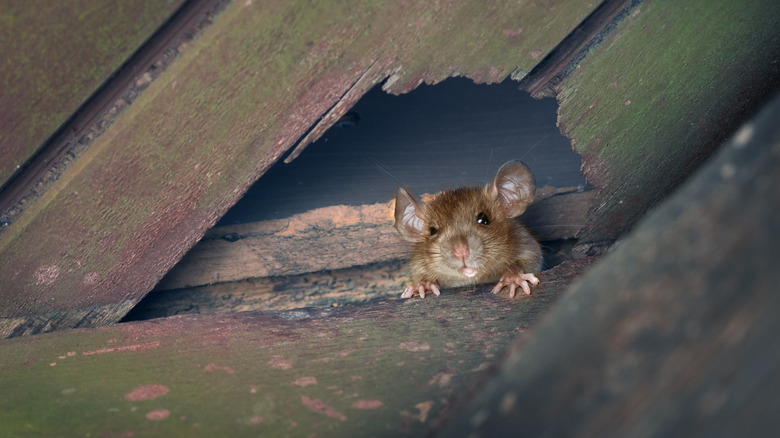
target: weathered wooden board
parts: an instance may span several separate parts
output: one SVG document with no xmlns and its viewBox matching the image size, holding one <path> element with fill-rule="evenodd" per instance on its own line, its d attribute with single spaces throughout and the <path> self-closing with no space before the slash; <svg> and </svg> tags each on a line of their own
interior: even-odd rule
<svg viewBox="0 0 780 438">
<path fill-rule="evenodd" d="M 622 22 L 582 59 L 555 89 L 559 102 L 559 126 L 585 160 L 583 171 L 589 183 L 603 190 L 580 237 L 583 244 L 608 244 L 625 231 L 653 205 L 677 187 L 716 147 L 780 88 L 780 43 L 776 37 L 780 24 L 780 2 L 769 0 L 755 2 L 647 0 L 640 3 Z"/>
<path fill-rule="evenodd" d="M 252 278 L 173 290 L 154 290 L 147 295 L 123 318 L 121 322 L 146 320 L 177 315 L 223 313 L 232 313 L 240 311 L 273 311 L 297 309 L 306 307 L 327 308 L 382 299 L 397 299 L 410 281 L 405 260 L 394 260 L 335 270 L 327 270 L 296 275 Z"/>
<path fill-rule="evenodd" d="M 45 0 L 4 1 L 0 15 L 0 45 L 3 49 L 3 63 L 0 67 L 0 82 L 2 89 L 0 96 L 0 187 L 4 184 L 109 76 L 182 4 L 183 0 L 163 0 L 107 2 L 99 0 L 81 0 L 65 2 L 53 2 Z"/>
<path fill-rule="evenodd" d="M 287 310 L 305 307 L 327 308 L 382 299 L 398 298 L 410 281 L 407 260 L 403 259 L 351 267 L 343 269 L 318 271 L 295 275 L 248 278 L 236 281 L 215 283 L 208 285 L 168 290 L 154 290 L 147 295 L 123 318 L 122 322 L 145 320 L 176 315 L 191 314 L 232 313 L 238 311 L 266 311 Z M 573 252 L 576 242 L 575 238 L 552 242 L 542 242 L 545 269 L 550 269 L 564 262 L 579 258 L 579 254 Z"/>
<path fill-rule="evenodd" d="M 409 251 L 409 244 L 401 240 L 393 226 L 393 200 L 392 202 L 353 207 L 349 206 L 337 206 L 318 209 L 285 219 L 210 228 L 203 239 L 155 286 L 158 291 L 259 277 L 291 275 L 324 270 L 341 269 L 364 264 L 407 258 Z M 595 192 L 577 192 L 575 188 L 541 188 L 536 202 L 522 217 L 523 221 L 534 230 L 541 241 L 548 241 L 572 238 L 585 223 L 586 214 L 591 205 Z"/>
<path fill-rule="evenodd" d="M 444 291 L 439 298 L 387 301 L 328 310 L 303 309 L 269 314 L 246 312 L 227 315 L 182 316 L 92 329 L 82 329 L 0 340 L 0 436 L 232 436 L 418 436 L 448 413 L 454 396 L 485 376 L 507 343 L 521 335 L 554 303 L 561 293 L 593 260 L 580 260 L 544 273 L 534 295 L 509 299 L 507 295 L 492 295 L 488 287 Z"/>
<path fill-rule="evenodd" d="M 597 6 L 585 0 L 531 4 L 510 2 L 489 4 L 461 1 L 445 3 L 356 2 L 349 4 L 325 2 L 232 2 L 194 42 L 180 47 L 182 53 L 105 132 L 25 212 L 0 234 L 0 276 L 2 307 L 0 335 L 6 336 L 115 322 L 124 315 L 282 153 L 293 145 L 325 113 L 330 124 L 371 86 L 386 78 L 385 89 L 397 93 L 408 91 L 424 81 L 435 82 L 459 73 L 479 81 L 494 82 L 529 70 Z"/>
<path fill-rule="evenodd" d="M 505 436 L 509 433 L 527 436 L 601 437 L 605 436 L 694 437 L 775 436 L 780 425 L 780 321 L 778 317 L 780 266 L 780 138 L 780 95 L 751 123 L 742 128 L 706 167 L 645 219 L 640 225 L 557 303 L 522 348 L 503 363 L 501 370 L 441 434 L 480 437 Z"/>
</svg>

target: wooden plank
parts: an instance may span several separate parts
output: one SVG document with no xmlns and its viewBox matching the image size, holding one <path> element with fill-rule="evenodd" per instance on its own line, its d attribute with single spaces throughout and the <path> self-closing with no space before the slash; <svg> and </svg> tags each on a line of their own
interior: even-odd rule
<svg viewBox="0 0 780 438">
<path fill-rule="evenodd" d="M 778 290 L 780 254 L 780 197 L 776 195 L 780 180 L 780 99 L 779 95 L 699 172 L 674 195 L 652 212 L 633 232 L 562 298 L 535 330 L 531 339 L 506 359 L 493 380 L 471 398 L 466 410 L 454 410 L 449 426 L 438 431 L 443 436 L 506 436 L 521 431 L 530 436 L 570 436 L 574 437 L 645 436 L 724 437 L 775 435 L 780 425 L 777 409 L 780 404 L 780 319 L 776 316 L 780 305 Z"/>
<path fill-rule="evenodd" d="M 550 192 L 550 196 L 545 196 L 544 192 L 537 192 L 536 200 L 521 217 L 522 221 L 533 231 L 537 239 L 542 242 L 549 242 L 574 238 L 585 223 L 587 214 L 597 194 L 594 190 L 581 190 L 577 188 L 561 188 Z"/>
<path fill-rule="evenodd" d="M 175 48 L 186 41 L 208 22 L 210 13 L 214 13 L 219 8 L 220 0 L 193 0 L 179 7 L 170 18 L 115 71 L 37 150 L 26 162 L 22 168 L 0 188 L 0 227 L 6 227 L 11 223 L 60 176 L 64 169 L 86 149 L 115 119 L 159 73 L 164 70 L 175 54 Z"/>
<path fill-rule="evenodd" d="M 113 323 L 125 314 L 273 162 L 360 81 L 361 93 L 388 76 L 385 89 L 397 93 L 408 91 L 424 81 L 436 82 L 457 73 L 483 82 L 498 82 L 517 70 L 528 71 L 596 6 L 584 1 L 549 2 L 543 5 L 509 2 L 486 5 L 465 1 L 444 4 L 422 3 L 400 6 L 394 2 L 342 4 L 297 2 L 232 2 L 196 40 L 180 47 L 181 55 L 144 92 L 23 214 L 0 234 L 0 284 L 13 285 L 0 291 L 3 303 L 0 336 Z"/>
<path fill-rule="evenodd" d="M 409 252 L 409 244 L 401 240 L 393 226 L 393 202 L 353 207 L 349 206 L 337 206 L 318 209 L 285 219 L 211 228 L 199 243 L 156 286 L 156 290 L 176 289 L 260 277 L 291 275 L 324 270 L 330 270 L 406 258 Z M 558 189 L 547 187 L 541 190 L 537 201 L 522 218 L 536 233 L 540 240 L 548 241 L 572 238 L 583 224 L 595 192 L 577 192 L 575 188 Z"/>
<path fill-rule="evenodd" d="M 262 436 L 418 436 L 447 413 L 454 396 L 489 373 L 491 364 L 509 341 L 525 333 L 593 260 L 581 260 L 544 273 L 541 285 L 532 296 L 509 299 L 507 295 L 491 295 L 489 286 L 444 291 L 438 299 L 393 300 L 327 310 L 304 309 L 271 313 L 245 312 L 226 315 L 193 315 L 91 329 L 80 329 L 0 341 L 0 436 L 86 436 Z"/>
<path fill-rule="evenodd" d="M 0 28 L 0 45 L 3 49 L 4 62 L 0 70 L 0 80 L 3 90 L 0 96 L 0 148 L 3 158 L 0 162 L 0 187 L 4 185 L 42 145 L 122 64 L 182 4 L 182 0 L 125 1 L 118 3 L 108 3 L 98 0 L 78 0 L 65 3 L 42 0 L 4 2 Z"/>
<path fill-rule="evenodd" d="M 780 88 L 780 68 L 774 60 L 780 58 L 780 47 L 776 40 L 780 2 L 769 0 L 746 3 L 725 1 L 709 2 L 679 2 L 671 0 L 649 0 L 636 4 L 630 15 L 573 67 L 573 73 L 556 87 L 559 104 L 559 126 L 583 158 L 583 172 L 588 183 L 603 190 L 580 236 L 585 252 L 608 244 L 628 229 L 654 204 L 670 193 L 732 133 Z"/>
<path fill-rule="evenodd" d="M 296 275 L 253 278 L 171 290 L 154 290 L 145 297 L 124 317 L 122 321 L 139 321 L 176 315 L 195 314 L 230 313 L 241 311 L 270 311 L 289 310 L 306 307 L 322 308 L 335 307 L 381 299 L 397 299 L 409 281 L 409 276 L 401 259 L 336 270 L 327 270 Z"/>
<path fill-rule="evenodd" d="M 122 322 L 145 320 L 176 315 L 193 314 L 228 313 L 253 310 L 258 311 L 287 310 L 305 307 L 327 308 L 382 299 L 397 298 L 409 283 L 410 277 L 406 260 L 392 260 L 387 262 L 381 262 L 335 270 L 327 270 L 296 275 L 253 278 L 173 290 L 154 290 L 143 299 L 123 318 Z M 575 239 L 542 243 L 545 269 L 555 268 L 562 263 L 579 258 L 573 251 Z"/>
</svg>

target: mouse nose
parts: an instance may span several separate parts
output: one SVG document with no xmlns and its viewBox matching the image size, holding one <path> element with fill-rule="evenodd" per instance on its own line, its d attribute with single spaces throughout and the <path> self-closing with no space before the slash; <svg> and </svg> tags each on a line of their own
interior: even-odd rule
<svg viewBox="0 0 780 438">
<path fill-rule="evenodd" d="M 460 259 L 464 259 L 469 256 L 469 250 L 468 245 L 464 242 L 459 242 L 454 245 L 453 249 L 453 253 L 455 257 Z"/>
</svg>

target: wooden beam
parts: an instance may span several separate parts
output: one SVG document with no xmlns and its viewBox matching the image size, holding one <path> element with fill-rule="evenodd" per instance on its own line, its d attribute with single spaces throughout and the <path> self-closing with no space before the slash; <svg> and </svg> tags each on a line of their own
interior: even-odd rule
<svg viewBox="0 0 780 438">
<path fill-rule="evenodd" d="M 85 435 L 98 436 L 186 435 L 191 436 L 344 436 L 421 435 L 427 427 L 447 414 L 454 396 L 486 376 L 508 342 L 524 335 L 593 260 L 569 262 L 543 274 L 533 295 L 513 298 L 490 294 L 490 286 L 443 291 L 441 297 L 409 300 L 396 299 L 333 309 L 304 309 L 270 313 L 250 312 L 216 315 L 194 315 L 0 340 L 0 436 L 34 435 L 39 436 Z"/>
<path fill-rule="evenodd" d="M 29 172 L 27 161 L 59 130 L 60 143 L 69 143 L 77 140 L 108 107 L 71 120 L 68 128 L 60 129 L 78 108 L 87 104 L 90 98 L 123 64 L 182 4 L 184 0 L 125 1 L 119 4 L 108 4 L 99 0 L 77 0 L 66 3 L 43 1 L 10 2 L 3 5 L 3 24 L 0 33 L 0 44 L 3 48 L 4 63 L 0 70 L 0 82 L 4 85 L 0 97 L 0 150 L 3 158 L 0 163 L 0 217 L 19 197 L 8 195 L 6 186 L 13 174 L 24 173 L 31 181 L 50 168 L 68 146 L 58 146 L 50 153 L 39 154 L 40 170 Z M 128 65 L 120 74 L 143 74 L 145 70 L 135 72 L 134 65 Z"/>
<path fill-rule="evenodd" d="M 780 2 L 769 0 L 748 3 L 722 1 L 691 4 L 672 0 L 648 0 L 637 4 L 630 14 L 573 66 L 569 75 L 555 87 L 560 106 L 558 124 L 563 134 L 570 138 L 575 149 L 583 158 L 583 172 L 588 183 L 602 191 L 589 215 L 588 222 L 579 235 L 583 252 L 602 250 L 627 231 L 654 205 L 672 192 L 730 135 L 780 89 L 780 70 L 774 60 L 780 58 L 775 29 L 780 11 Z"/>
<path fill-rule="evenodd" d="M 386 203 L 371 206 L 355 207 L 340 206 L 316 210 L 281 221 L 273 226 L 276 221 L 210 229 L 207 236 L 123 319 L 133 321 L 182 314 L 226 313 L 253 310 L 281 310 L 305 307 L 330 307 L 385 298 L 396 298 L 410 280 L 406 267 L 407 244 L 401 242 L 394 232 L 389 214 L 394 208 Z M 531 226 L 542 241 L 545 254 L 545 266 L 550 267 L 579 256 L 572 253 L 573 237 L 583 224 L 595 192 L 559 189 L 546 186 L 537 191 L 538 199 L 521 218 Z M 208 245 L 211 240 L 220 245 Z M 189 286 L 186 281 L 200 285 Z"/>
<path fill-rule="evenodd" d="M 290 310 L 306 307 L 323 308 L 335 307 L 381 299 L 397 299 L 410 280 L 404 260 L 394 260 L 355 267 L 293 275 L 252 278 L 170 290 L 153 290 L 124 317 L 122 321 L 138 321 L 175 315 L 196 314 L 227 313 L 242 311 L 267 311 Z"/>
<path fill-rule="evenodd" d="M 780 300 L 778 292 L 780 253 L 780 196 L 776 195 L 780 182 L 780 95 L 750 123 L 670 199 L 653 211 L 634 231 L 579 282 L 540 323 L 532 338 L 504 361 L 497 375 L 480 391 L 472 396 L 465 410 L 455 410 L 441 436 L 504 436 L 520 431 L 531 436 L 601 437 L 606 436 L 769 436 L 775 434 L 780 420 L 775 409 L 780 402 L 780 320 L 777 316 Z"/>
</svg>

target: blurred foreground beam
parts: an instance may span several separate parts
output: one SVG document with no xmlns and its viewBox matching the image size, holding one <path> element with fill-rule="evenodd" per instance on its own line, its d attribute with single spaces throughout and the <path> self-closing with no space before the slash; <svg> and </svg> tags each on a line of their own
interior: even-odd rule
<svg viewBox="0 0 780 438">
<path fill-rule="evenodd" d="M 668 201 L 651 213 L 632 234 L 573 288 L 544 319 L 525 346 L 506 360 L 496 376 L 449 425 L 444 434 L 483 437 L 516 435 L 597 437 L 604 436 L 771 436 L 780 428 L 780 342 L 779 338 L 780 280 L 780 131 L 780 96 L 770 104 Z"/>
</svg>

